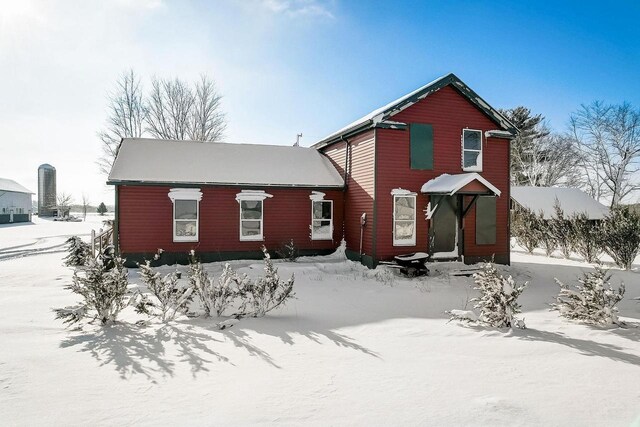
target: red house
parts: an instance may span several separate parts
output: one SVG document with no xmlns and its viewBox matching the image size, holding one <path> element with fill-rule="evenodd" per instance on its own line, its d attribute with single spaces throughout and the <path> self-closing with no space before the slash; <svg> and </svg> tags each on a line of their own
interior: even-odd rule
<svg viewBox="0 0 640 427">
<path fill-rule="evenodd" d="M 429 252 L 433 259 L 460 259 L 470 263 L 492 258 L 501 263 L 509 263 L 509 208 L 510 140 L 517 132 L 514 126 L 453 74 L 448 74 L 369 114 L 318 142 L 310 148 L 278 146 L 129 139 L 123 140 L 108 181 L 116 190 L 115 238 L 120 251 L 130 262 L 152 257 L 159 247 L 165 251 L 165 262 L 184 261 L 188 252 L 194 248 L 205 261 L 260 257 L 260 245 L 275 249 L 292 239 L 301 254 L 322 254 L 336 249 L 344 237 L 347 245 L 347 256 L 371 267 L 398 254 L 420 251 Z"/>
</svg>

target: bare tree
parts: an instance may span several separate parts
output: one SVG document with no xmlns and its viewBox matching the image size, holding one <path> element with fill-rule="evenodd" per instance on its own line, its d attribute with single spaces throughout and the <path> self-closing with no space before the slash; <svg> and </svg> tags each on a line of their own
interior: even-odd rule
<svg viewBox="0 0 640 427">
<path fill-rule="evenodd" d="M 221 101 L 222 97 L 217 91 L 214 82 L 205 75 L 202 75 L 200 81 L 196 83 L 195 90 L 195 100 L 191 114 L 189 134 L 190 139 L 196 141 L 221 141 L 226 127 L 226 120 L 221 108 Z"/>
<path fill-rule="evenodd" d="M 582 182 L 582 176 L 580 172 L 581 154 L 572 138 L 564 135 L 552 134 L 548 134 L 538 138 L 526 147 L 522 147 L 512 152 L 512 167 L 517 172 L 516 185 L 541 186 L 557 186 L 580 187 Z"/>
<path fill-rule="evenodd" d="M 221 109 L 221 96 L 216 90 L 214 82 L 206 76 L 202 76 L 200 81 L 196 83 L 193 89 L 185 82 L 177 78 L 170 80 L 153 79 L 151 93 L 147 99 L 148 113 L 146 117 L 147 131 L 154 137 L 163 139 L 182 140 L 186 139 L 211 142 L 221 140 L 226 126 L 225 116 Z"/>
<path fill-rule="evenodd" d="M 582 163 L 588 190 L 592 196 L 599 200 L 605 197 L 610 198 L 611 206 L 618 205 L 625 197 L 631 193 L 638 184 L 633 182 L 633 175 L 640 170 L 639 166 L 640 156 L 640 112 L 627 103 L 616 105 L 607 105 L 600 101 L 596 101 L 588 105 L 582 105 L 579 111 L 571 115 L 570 123 L 572 136 L 584 153 L 585 159 Z"/>
<path fill-rule="evenodd" d="M 141 137 L 144 130 L 143 124 L 145 115 L 145 108 L 142 87 L 139 79 L 132 69 L 121 75 L 116 84 L 115 91 L 109 95 L 108 115 L 106 128 L 97 134 L 102 142 L 102 155 L 97 162 L 102 173 L 109 174 L 118 151 L 121 139 L 129 137 Z"/>
<path fill-rule="evenodd" d="M 148 101 L 147 129 L 150 134 L 156 138 L 176 140 L 183 140 L 188 139 L 189 133 L 191 114 L 195 102 L 195 98 L 192 91 L 186 83 L 176 78 L 173 80 L 160 80 L 155 77 L 152 81 L 152 89 Z"/>
<path fill-rule="evenodd" d="M 83 213 L 83 217 L 84 221 L 86 221 L 87 211 L 90 204 L 90 201 L 87 195 L 83 191 L 82 196 L 82 201 Z"/>
<path fill-rule="evenodd" d="M 73 201 L 73 198 L 70 193 L 62 192 L 57 195 L 57 205 L 58 209 L 62 212 L 63 216 L 70 210 L 70 207 Z"/>
</svg>

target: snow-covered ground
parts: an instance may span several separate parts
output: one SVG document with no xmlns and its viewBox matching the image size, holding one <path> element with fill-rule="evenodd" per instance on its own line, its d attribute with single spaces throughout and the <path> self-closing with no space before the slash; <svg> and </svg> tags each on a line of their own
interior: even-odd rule
<svg viewBox="0 0 640 427">
<path fill-rule="evenodd" d="M 513 266 L 502 269 L 531 284 L 520 297 L 528 329 L 508 331 L 465 326 L 449 321 L 444 310 L 470 308 L 466 301 L 474 295 L 471 278 L 449 276 L 449 272 L 462 266 L 445 263 L 433 265 L 431 277 L 411 280 L 394 277 L 378 270 L 371 272 L 354 263 L 332 259 L 304 259 L 297 263 L 277 263 L 282 277 L 295 272 L 297 298 L 281 310 L 259 319 L 244 319 L 230 329 L 218 330 L 214 320 L 181 318 L 167 325 L 136 326 L 140 317 L 131 311 L 123 314 L 123 322 L 111 327 L 86 326 L 81 330 L 67 330 L 54 318 L 51 308 L 73 304 L 77 298 L 62 287 L 70 281 L 72 270 L 61 265 L 60 245 L 71 233 L 87 236 L 92 228 L 99 228 L 101 217 L 92 217 L 85 223 L 57 223 L 36 219 L 36 225 L 0 226 L 0 425 L 273 425 L 536 425 L 555 426 L 578 425 L 622 426 L 640 425 L 640 303 L 631 299 L 640 296 L 640 272 L 612 270 L 615 284 L 622 279 L 628 287 L 626 296 L 619 306 L 628 329 L 602 329 L 566 322 L 547 309 L 557 291 L 553 277 L 571 282 L 588 267 L 585 263 L 513 252 Z M 258 275 L 263 265 L 253 262 L 234 262 L 238 270 Z M 223 266 L 210 263 L 208 269 L 219 272 Z M 137 284 L 137 272 L 131 269 L 131 281 Z"/>
</svg>

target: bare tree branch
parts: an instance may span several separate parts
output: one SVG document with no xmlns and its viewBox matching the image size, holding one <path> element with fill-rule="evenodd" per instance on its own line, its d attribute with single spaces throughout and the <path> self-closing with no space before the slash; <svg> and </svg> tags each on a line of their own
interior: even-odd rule
<svg viewBox="0 0 640 427">
<path fill-rule="evenodd" d="M 616 105 L 607 105 L 600 101 L 596 101 L 588 105 L 583 105 L 571 118 L 572 136 L 585 154 L 586 159 L 583 166 L 589 180 L 589 187 L 599 197 L 610 197 L 611 206 L 617 205 L 634 190 L 638 183 L 633 183 L 633 174 L 639 171 L 640 151 L 640 111 L 634 109 L 627 103 Z"/>
<path fill-rule="evenodd" d="M 133 137 L 141 137 L 143 132 L 143 124 L 145 112 L 142 89 L 139 79 L 132 69 L 121 75 L 117 82 L 114 92 L 108 96 L 108 115 L 106 128 L 97 134 L 102 142 L 102 155 L 97 162 L 101 172 L 108 175 L 115 159 L 122 138 Z"/>
</svg>

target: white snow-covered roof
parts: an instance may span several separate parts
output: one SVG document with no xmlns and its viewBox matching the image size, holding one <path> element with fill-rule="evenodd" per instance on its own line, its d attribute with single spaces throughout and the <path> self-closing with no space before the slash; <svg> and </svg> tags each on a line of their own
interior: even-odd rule
<svg viewBox="0 0 640 427">
<path fill-rule="evenodd" d="M 557 199 L 563 211 L 565 218 L 580 213 L 584 213 L 591 219 L 601 219 L 608 213 L 609 209 L 579 189 L 573 188 L 545 187 L 513 186 L 511 189 L 511 197 L 520 205 L 536 213 L 542 212 L 544 219 L 551 219 L 555 214 L 554 206 Z"/>
<path fill-rule="evenodd" d="M 0 178 L 0 191 L 15 192 L 19 193 L 34 194 L 34 193 L 18 183 L 10 179 Z"/>
<path fill-rule="evenodd" d="M 211 184 L 277 186 L 329 187 L 343 187 L 343 178 L 327 158 L 315 149 L 300 147 L 250 144 L 216 143 L 188 141 L 176 141 L 128 138 L 123 140 L 108 180 L 111 185 L 125 182 Z"/>
<path fill-rule="evenodd" d="M 377 109 L 334 132 L 317 142 L 312 146 L 319 148 L 330 143 L 340 136 L 355 131 L 368 127 L 375 127 L 382 123 L 386 123 L 389 125 L 402 125 L 407 126 L 403 123 L 394 122 L 387 120 L 391 117 L 409 107 L 445 86 L 450 85 L 454 86 L 459 92 L 502 127 L 504 132 L 498 137 L 513 137 L 517 131 L 514 125 L 497 110 L 493 108 L 483 99 L 473 91 L 453 73 L 449 73 L 436 79 L 417 89 Z"/>
<path fill-rule="evenodd" d="M 443 174 L 426 182 L 421 189 L 421 193 L 438 194 L 444 194 L 453 195 L 465 186 L 475 180 L 479 181 L 481 183 L 496 195 L 500 197 L 501 191 L 493 185 L 487 180 L 477 173 L 463 173 L 453 175 L 447 174 Z"/>
</svg>

